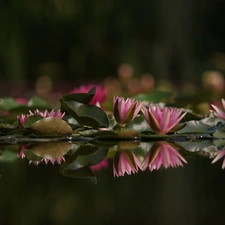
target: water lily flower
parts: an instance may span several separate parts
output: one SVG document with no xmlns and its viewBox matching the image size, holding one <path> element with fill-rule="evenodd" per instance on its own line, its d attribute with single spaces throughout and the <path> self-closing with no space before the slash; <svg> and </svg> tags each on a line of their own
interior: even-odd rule
<svg viewBox="0 0 225 225">
<path fill-rule="evenodd" d="M 126 124 L 130 122 L 137 116 L 141 109 L 143 104 L 136 101 L 137 100 L 131 99 L 129 98 L 125 100 L 123 97 L 115 96 L 113 102 L 113 111 L 115 119 L 116 120 L 118 125 L 120 128 L 125 126 Z"/>
<path fill-rule="evenodd" d="M 38 115 L 43 117 L 44 118 L 51 117 L 55 117 L 61 119 L 64 117 L 65 113 L 61 113 L 61 111 L 59 110 L 55 112 L 54 109 L 49 112 L 46 110 L 43 112 L 41 112 L 37 109 L 33 112 L 29 110 L 29 114 L 25 115 L 24 114 L 17 116 L 17 118 L 22 125 L 23 125 L 30 116 Z"/>
<path fill-rule="evenodd" d="M 225 119 L 225 112 L 223 111 L 217 106 L 213 104 L 211 104 L 212 110 L 214 112 L 215 116 L 216 116 L 222 119 Z M 223 108 L 225 109 L 225 100 L 223 99 L 221 100 Z"/>
<path fill-rule="evenodd" d="M 94 171 L 99 171 L 103 169 L 108 167 L 108 161 L 109 160 L 105 159 L 99 163 L 95 165 L 91 166 L 91 169 Z"/>
<path fill-rule="evenodd" d="M 118 150 L 115 154 L 113 160 L 113 169 L 114 177 L 124 176 L 125 172 L 126 173 L 129 175 L 133 173 L 137 173 L 139 169 L 142 170 L 142 167 L 140 162 L 136 156 L 132 151 L 128 150 Z"/>
<path fill-rule="evenodd" d="M 106 98 L 106 89 L 100 85 L 95 85 L 91 84 L 89 85 L 81 85 L 81 86 L 70 91 L 70 94 L 77 93 L 87 93 L 94 87 L 96 87 L 96 92 L 93 98 L 90 103 L 90 104 L 97 105 L 95 104 L 100 104 L 104 102 Z"/>
<path fill-rule="evenodd" d="M 176 149 L 177 145 L 165 142 L 166 141 L 162 141 L 160 142 L 156 142 L 148 152 L 145 157 L 144 161 L 143 162 L 143 170 L 149 168 L 150 171 L 157 170 L 162 166 L 163 166 L 167 169 L 168 167 L 172 167 L 183 166 L 183 162 L 186 163 L 188 163 L 186 161 L 180 154 Z"/>
<path fill-rule="evenodd" d="M 222 150 L 221 150 L 216 153 L 216 157 L 213 159 L 212 164 L 216 162 L 225 156 L 225 149 L 224 149 Z M 222 169 L 224 169 L 225 167 L 225 159 L 224 157 L 222 165 Z"/>
<path fill-rule="evenodd" d="M 169 132 L 173 132 L 177 129 L 175 129 L 176 126 L 186 114 L 187 113 L 184 113 L 182 114 L 183 111 L 181 109 L 171 108 L 166 107 L 163 109 L 162 110 L 159 106 L 150 104 L 149 107 L 150 108 L 143 107 L 142 110 L 144 116 L 147 122 L 152 129 L 156 134 L 165 134 Z"/>
</svg>

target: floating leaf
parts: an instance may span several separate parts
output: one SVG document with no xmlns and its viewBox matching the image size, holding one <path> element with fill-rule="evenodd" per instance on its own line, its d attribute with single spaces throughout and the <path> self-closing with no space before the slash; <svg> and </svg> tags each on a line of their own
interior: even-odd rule
<svg viewBox="0 0 225 225">
<path fill-rule="evenodd" d="M 218 118 L 214 117 L 208 117 L 198 121 L 194 120 L 186 122 L 186 126 L 182 129 L 176 132 L 181 134 L 184 133 L 212 133 L 212 131 L 210 131 L 210 129 L 212 126 L 216 126 L 218 122 L 221 122 L 222 120 Z"/>
<path fill-rule="evenodd" d="M 133 120 L 125 126 L 125 129 L 135 130 L 138 131 L 142 131 L 147 129 L 151 129 L 145 119 L 143 115 L 138 115 L 138 116 L 133 119 L 135 120 Z"/>
<path fill-rule="evenodd" d="M 42 99 L 38 97 L 35 96 L 30 99 L 29 100 L 26 105 L 30 107 L 39 108 L 39 109 L 42 108 L 47 108 L 48 106 L 47 102 Z"/>
<path fill-rule="evenodd" d="M 94 87 L 87 93 L 76 93 L 65 95 L 61 98 L 64 101 L 74 101 L 85 104 L 89 104 L 93 98 L 95 94 L 96 90 L 96 87 Z"/>
<path fill-rule="evenodd" d="M 32 124 L 29 128 L 33 133 L 39 135 L 52 136 L 56 136 L 71 135 L 72 133 L 72 129 L 67 122 L 61 119 L 54 117 L 48 117 L 39 120 Z"/>
<path fill-rule="evenodd" d="M 31 115 L 33 116 L 29 116 L 29 118 L 24 122 L 26 123 L 22 124 L 20 123 L 21 126 L 25 128 L 29 128 L 36 122 L 42 119 L 43 119 L 43 117 L 39 115 Z"/>
<path fill-rule="evenodd" d="M 225 132 L 224 132 L 218 130 L 212 135 L 216 138 L 223 139 L 225 139 Z"/>
<path fill-rule="evenodd" d="M 109 126 L 109 122 L 106 114 L 102 109 L 94 105 L 86 105 L 78 102 L 72 101 L 63 101 L 61 100 L 62 105 L 67 112 L 78 121 L 79 124 L 89 126 L 96 128 L 101 127 L 107 127 Z"/>
<path fill-rule="evenodd" d="M 80 168 L 76 170 L 64 170 L 60 172 L 65 176 L 73 178 L 88 179 L 95 184 L 97 184 L 97 179 L 92 170 L 90 167 L 82 167 L 84 168 Z"/>
<path fill-rule="evenodd" d="M 8 111 L 21 105 L 18 103 L 17 102 L 15 99 L 8 97 L 10 98 L 0 98 L 0 110 L 4 110 Z"/>
</svg>

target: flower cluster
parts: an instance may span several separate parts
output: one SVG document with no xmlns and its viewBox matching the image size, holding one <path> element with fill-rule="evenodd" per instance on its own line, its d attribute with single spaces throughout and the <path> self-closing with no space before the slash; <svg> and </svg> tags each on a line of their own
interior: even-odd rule
<svg viewBox="0 0 225 225">
<path fill-rule="evenodd" d="M 65 113 L 61 113 L 61 111 L 59 110 L 55 112 L 55 110 L 54 109 L 49 112 L 50 111 L 46 110 L 43 112 L 42 112 L 37 109 L 34 112 L 30 111 L 29 110 L 29 114 L 25 115 L 24 114 L 17 116 L 17 118 L 22 125 L 25 123 L 30 116 L 38 115 L 43 117 L 44 118 L 51 117 L 55 117 L 61 119 L 64 117 Z"/>
<path fill-rule="evenodd" d="M 147 153 L 142 163 L 141 163 L 136 155 L 132 151 L 128 150 L 119 150 L 115 153 L 113 161 L 113 169 L 114 177 L 124 176 L 125 172 L 129 175 L 133 174 L 131 173 L 136 173 L 140 170 L 142 171 L 148 169 L 151 171 L 160 169 L 162 165 L 166 169 L 170 167 L 175 168 L 173 167 L 183 166 L 183 163 L 187 163 L 185 159 L 182 156 L 177 150 L 176 148 L 179 148 L 179 146 L 174 144 L 163 141 L 161 141 L 153 144 L 151 148 Z"/>
<path fill-rule="evenodd" d="M 160 141 L 162 142 L 156 142 L 148 152 L 146 155 L 146 156 L 143 163 L 143 168 L 144 170 L 148 168 L 149 168 L 150 171 L 154 170 L 158 170 L 162 165 L 167 169 L 168 167 L 172 167 L 183 166 L 183 163 L 187 163 L 186 161 L 179 153 L 176 149 L 176 145 L 174 144 L 168 143 L 164 141 Z"/>
<path fill-rule="evenodd" d="M 114 98 L 113 109 L 115 120 L 116 120 L 119 127 L 123 127 L 128 123 L 132 121 L 138 114 L 141 110 L 147 122 L 154 132 L 161 135 L 169 132 L 173 132 L 176 131 L 176 127 L 177 125 L 182 119 L 186 114 L 187 113 L 183 113 L 183 110 L 174 108 L 170 108 L 166 107 L 162 109 L 158 106 L 151 104 L 150 103 L 149 108 L 147 108 L 142 104 L 144 103 L 139 103 L 135 100 L 129 98 L 126 100 L 122 97 L 116 97 Z"/>
</svg>

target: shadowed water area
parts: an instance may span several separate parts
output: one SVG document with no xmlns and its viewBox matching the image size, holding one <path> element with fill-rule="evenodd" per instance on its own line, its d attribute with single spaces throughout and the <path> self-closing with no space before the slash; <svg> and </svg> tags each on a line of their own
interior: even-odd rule
<svg viewBox="0 0 225 225">
<path fill-rule="evenodd" d="M 139 140 L 105 140 L 89 138 L 18 138 L 8 137 L 8 141 L 0 144 L 1 151 L 0 164 L 1 220 L 3 224 L 85 224 L 89 223 L 100 224 L 203 224 L 213 223 L 220 224 L 222 218 L 224 197 L 222 193 L 225 187 L 223 165 L 225 155 L 221 140 L 206 140 L 202 137 L 192 141 L 182 140 L 160 140 L 143 142 Z"/>
</svg>

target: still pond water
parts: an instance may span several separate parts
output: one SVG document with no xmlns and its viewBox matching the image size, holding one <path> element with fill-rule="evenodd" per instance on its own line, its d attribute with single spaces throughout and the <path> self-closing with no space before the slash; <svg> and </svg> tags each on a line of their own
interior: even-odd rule
<svg viewBox="0 0 225 225">
<path fill-rule="evenodd" d="M 225 171 L 222 169 L 225 165 L 223 146 L 216 147 L 215 142 L 204 140 L 192 142 L 178 141 L 169 142 L 164 140 L 153 142 L 126 141 L 120 142 L 100 142 L 92 143 L 87 140 L 67 141 L 47 140 L 36 140 L 32 143 L 25 140 L 16 144 L 11 141 L 1 145 L 0 168 L 0 206 L 1 224 L 7 225 L 26 224 L 137 224 L 224 224 L 225 200 Z"/>
</svg>

